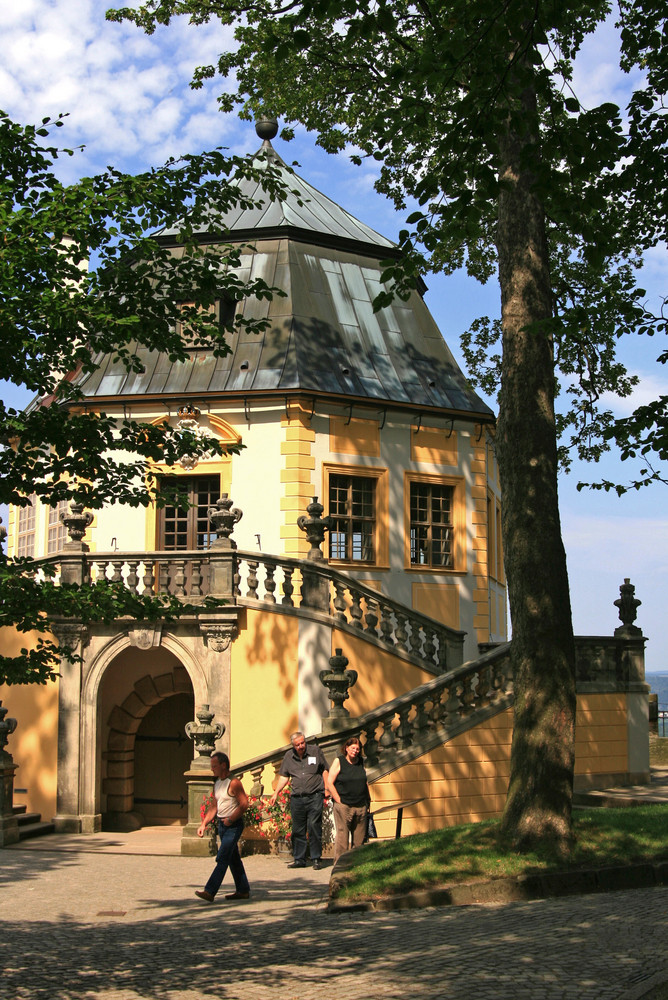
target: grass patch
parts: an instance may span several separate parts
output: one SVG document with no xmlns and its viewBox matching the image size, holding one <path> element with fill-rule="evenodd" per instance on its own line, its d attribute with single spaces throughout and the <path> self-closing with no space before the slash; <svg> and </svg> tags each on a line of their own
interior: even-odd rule
<svg viewBox="0 0 668 1000">
<path fill-rule="evenodd" d="M 668 860 L 668 805 L 577 810 L 574 816 L 575 845 L 567 862 L 549 850 L 520 855 L 506 848 L 500 840 L 500 826 L 497 820 L 441 829 L 396 840 L 367 845 L 351 854 L 351 869 L 339 877 L 340 887 L 336 898 L 349 900 L 374 899 L 421 889 L 479 880 L 487 880 L 527 874 L 604 867 L 615 865 Z"/>
</svg>

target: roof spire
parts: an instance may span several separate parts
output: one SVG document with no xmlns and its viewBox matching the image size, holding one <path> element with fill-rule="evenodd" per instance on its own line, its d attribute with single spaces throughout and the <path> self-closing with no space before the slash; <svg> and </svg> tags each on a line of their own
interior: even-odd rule
<svg viewBox="0 0 668 1000">
<path fill-rule="evenodd" d="M 266 116 L 261 116 L 256 121 L 256 133 L 263 141 L 260 152 L 275 156 L 277 156 L 271 144 L 271 140 L 278 134 L 278 123 L 276 119 Z"/>
</svg>

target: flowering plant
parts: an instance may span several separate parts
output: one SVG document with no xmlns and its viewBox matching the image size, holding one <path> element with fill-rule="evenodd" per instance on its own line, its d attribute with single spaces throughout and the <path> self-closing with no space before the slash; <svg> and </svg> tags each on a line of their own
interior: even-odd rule
<svg viewBox="0 0 668 1000">
<path fill-rule="evenodd" d="M 216 800 L 212 793 L 208 793 L 203 796 L 200 808 L 200 819 L 203 821 L 208 811 L 211 807 L 216 805 Z M 207 827 L 213 827 L 214 823 L 210 822 Z"/>
<path fill-rule="evenodd" d="M 290 808 L 290 792 L 282 791 L 278 796 L 275 804 L 270 806 L 268 797 L 258 796 L 249 796 L 249 803 L 244 815 L 244 827 L 256 830 L 262 838 L 272 840 L 284 839 L 290 841 L 292 828 Z"/>
<path fill-rule="evenodd" d="M 264 806 L 262 796 L 258 796 L 248 795 L 248 806 L 244 813 L 243 818 L 245 827 L 258 830 L 262 836 L 266 836 L 265 832 L 261 829 L 264 821 Z"/>
<path fill-rule="evenodd" d="M 290 794 L 286 791 L 281 791 L 278 795 L 275 804 L 266 806 L 266 812 L 268 816 L 268 830 L 267 835 L 272 838 L 283 839 L 290 842 L 292 831 L 292 824 L 290 806 Z"/>
</svg>

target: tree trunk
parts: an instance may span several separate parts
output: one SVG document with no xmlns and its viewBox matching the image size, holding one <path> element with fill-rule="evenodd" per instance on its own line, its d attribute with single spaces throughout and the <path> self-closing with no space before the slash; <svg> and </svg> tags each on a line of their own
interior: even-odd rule
<svg viewBox="0 0 668 1000">
<path fill-rule="evenodd" d="M 512 657 L 515 698 L 510 784 L 502 826 L 516 848 L 523 851 L 550 840 L 564 853 L 570 845 L 574 750 L 575 700 L 575 657 L 566 558 L 562 542 L 557 493 L 557 449 L 554 410 L 555 373 L 550 325 L 552 314 L 549 262 L 543 205 L 532 193 L 532 177 L 527 165 L 535 151 L 534 139 L 538 136 L 535 94 L 529 89 L 522 94 L 523 131 L 510 125 L 500 145 L 502 189 L 499 200 L 497 244 L 502 302 L 503 354 L 497 442 L 503 505 L 503 534 L 512 626 Z"/>
</svg>

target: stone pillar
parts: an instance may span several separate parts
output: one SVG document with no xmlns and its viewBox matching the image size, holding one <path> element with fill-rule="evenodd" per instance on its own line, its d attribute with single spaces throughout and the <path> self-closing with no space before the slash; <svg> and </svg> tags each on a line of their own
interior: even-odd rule
<svg viewBox="0 0 668 1000">
<path fill-rule="evenodd" d="M 18 842 L 19 838 L 18 823 L 13 808 L 13 795 L 14 773 L 18 766 L 13 761 L 11 754 L 5 750 L 9 735 L 15 731 L 18 722 L 13 718 L 6 718 L 8 709 L 2 707 L 2 703 L 0 700 L 0 848 Z"/>
<path fill-rule="evenodd" d="M 225 730 L 225 725 L 213 724 L 214 713 L 210 712 L 208 705 L 202 705 L 196 713 L 196 722 L 188 723 L 185 728 L 187 736 L 194 740 L 195 755 L 190 768 L 185 774 L 187 786 L 188 820 L 183 830 L 181 842 L 181 855 L 186 856 L 204 857 L 211 854 L 209 838 L 199 838 L 196 833 L 201 821 L 201 805 L 205 798 L 212 794 L 213 786 L 213 778 L 210 768 L 210 758 L 215 749 L 215 742 L 221 738 Z"/>
<path fill-rule="evenodd" d="M 80 796 L 81 744 L 81 689 L 82 667 L 81 662 L 73 662 L 63 656 L 61 660 L 59 687 L 57 769 L 58 776 L 57 797 L 57 811 L 54 821 L 56 831 L 66 833 L 83 833 Z M 68 646 L 81 656 L 88 641 L 88 630 L 80 624 L 58 622 L 53 625 L 52 630 L 62 646 Z"/>
</svg>

